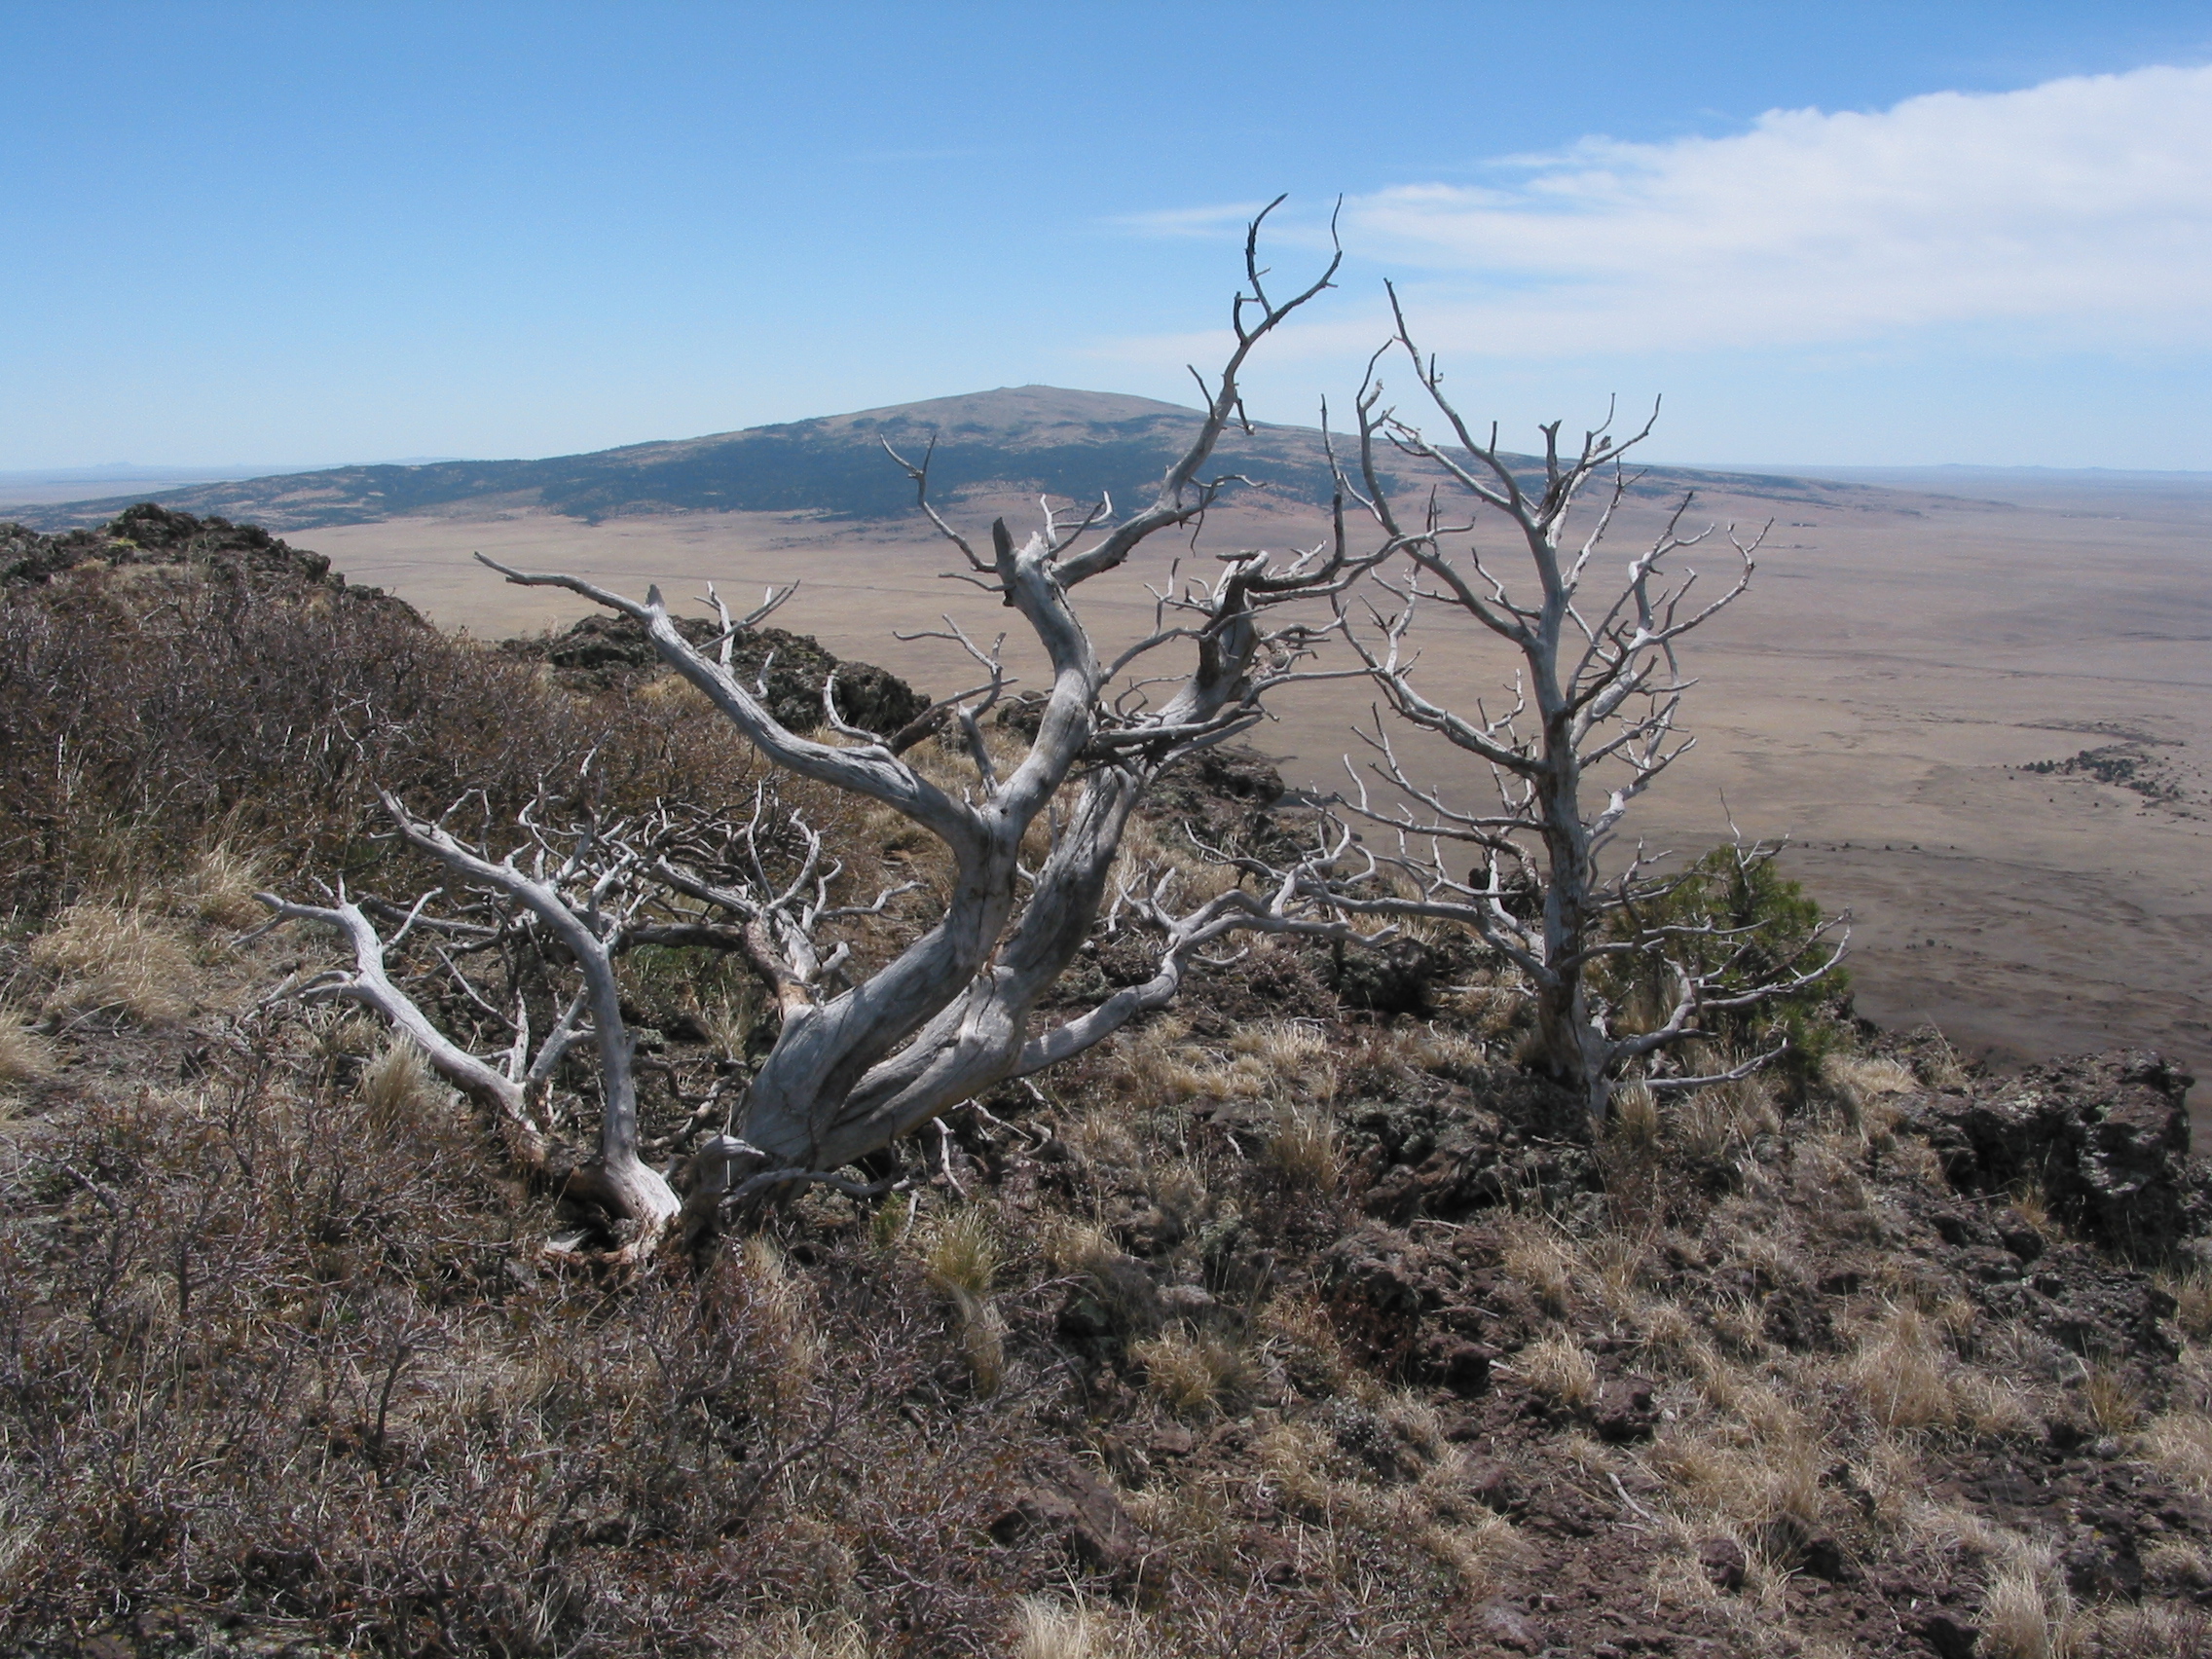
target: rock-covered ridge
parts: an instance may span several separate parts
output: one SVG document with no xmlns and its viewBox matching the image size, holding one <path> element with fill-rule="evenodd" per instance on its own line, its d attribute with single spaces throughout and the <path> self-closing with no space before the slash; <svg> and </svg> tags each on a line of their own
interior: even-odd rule
<svg viewBox="0 0 2212 1659">
<path fill-rule="evenodd" d="M 1936 1150 L 1949 1184 L 1960 1193 L 1986 1198 L 2037 1186 L 2055 1215 L 2095 1242 L 2141 1261 L 2159 1262 L 2197 1244 L 2211 1225 L 2203 1184 L 2190 1164 L 2190 1125 L 2184 1101 L 2194 1079 L 2153 1051 L 2125 1051 L 2074 1058 L 2032 1069 L 2017 1079 L 1994 1080 L 1914 1100 L 1905 1109 L 1902 1124 Z"/>
<path fill-rule="evenodd" d="M 865 662 L 840 660 L 810 636 L 759 625 L 733 642 L 731 664 L 741 677 L 763 689 L 762 699 L 773 716 L 789 729 L 805 733 L 825 723 L 823 688 L 830 673 L 835 673 L 835 703 L 841 719 L 883 736 L 895 734 L 924 712 L 930 700 L 891 672 Z M 506 640 L 499 648 L 508 654 L 545 662 L 566 688 L 588 693 L 630 688 L 667 672 L 641 623 L 627 616 L 590 615 L 559 633 Z M 675 624 L 692 645 L 705 648 L 719 637 L 716 627 L 702 618 L 679 618 Z"/>
<path fill-rule="evenodd" d="M 47 535 L 18 524 L 0 524 L 0 588 L 45 587 L 71 571 L 92 568 L 119 571 L 170 568 L 230 579 L 243 578 L 300 589 L 315 588 L 398 610 L 422 622 L 412 607 L 378 588 L 349 584 L 326 556 L 291 545 L 257 526 L 174 511 L 152 502 L 139 502 L 98 527 Z"/>
</svg>

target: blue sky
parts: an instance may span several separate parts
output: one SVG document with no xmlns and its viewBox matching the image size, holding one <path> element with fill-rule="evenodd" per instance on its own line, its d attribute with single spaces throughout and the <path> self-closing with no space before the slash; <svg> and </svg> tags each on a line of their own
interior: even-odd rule
<svg viewBox="0 0 2212 1659">
<path fill-rule="evenodd" d="M 1715 462 L 1977 463 L 2212 469 L 2212 19 L 2202 4 L 1402 4 L 403 5 L 0 4 L 9 108 L 0 135 L 0 470 L 105 462 L 316 463 L 420 455 L 534 456 L 672 437 L 1034 380 L 1188 400 L 1184 359 L 1215 354 L 1247 204 L 1290 192 L 1274 262 L 1285 277 L 1309 268 L 1331 202 L 1346 197 L 1343 287 L 1252 376 L 1256 416 L 1309 421 L 1319 395 L 1348 396 L 1394 276 L 1466 408 L 1524 435 L 1537 421 L 1667 395 L 1653 458 Z"/>
</svg>

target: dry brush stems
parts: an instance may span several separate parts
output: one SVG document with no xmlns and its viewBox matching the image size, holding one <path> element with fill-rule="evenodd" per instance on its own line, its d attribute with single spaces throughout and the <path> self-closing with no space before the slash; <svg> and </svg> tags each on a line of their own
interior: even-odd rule
<svg viewBox="0 0 2212 1659">
<path fill-rule="evenodd" d="M 1617 443 L 1602 425 L 1563 454 L 1558 422 L 1545 426 L 1541 480 L 1524 481 L 1492 432 L 1478 437 L 1445 394 L 1440 370 L 1416 345 L 1392 291 L 1397 335 L 1374 357 L 1357 399 L 1357 480 L 1339 464 L 1339 490 L 1365 508 L 1382 535 L 1371 559 L 1403 572 L 1378 578 L 1356 623 L 1349 592 L 1338 595 L 1338 614 L 1380 697 L 1367 764 L 1335 836 L 1294 877 L 1302 893 L 1338 914 L 1460 924 L 1515 965 L 1533 987 L 1542 1063 L 1603 1113 L 1621 1067 L 1702 1032 L 1698 1016 L 1804 988 L 1829 971 L 1836 956 L 1746 977 L 1751 933 L 1700 918 L 1621 930 L 1607 921 L 1673 889 L 1644 868 L 1641 850 L 1610 879 L 1601 860 L 1629 805 L 1695 743 L 1677 726 L 1688 682 L 1677 665 L 1677 644 L 1746 592 L 1759 539 L 1728 538 L 1740 570 L 1724 593 L 1693 599 L 1696 571 L 1677 574 L 1669 562 L 1712 534 L 1682 534 L 1687 498 L 1608 595 L 1587 586 L 1604 537 L 1632 483 L 1620 460 L 1650 432 L 1651 423 Z M 1417 618 L 1441 608 L 1506 643 L 1521 660 L 1507 707 L 1464 712 L 1432 700 L 1418 682 Z M 1590 989 L 1590 969 L 1613 956 L 1664 961 L 1675 984 L 1671 1008 L 1650 1030 L 1616 1033 Z M 1459 805 L 1454 788 L 1414 776 L 1392 741 L 1393 722 L 1440 738 L 1490 773 L 1498 797 L 1494 809 Z M 1384 403 L 1379 364 L 1400 350 L 1452 438 L 1434 442 Z M 1418 519 L 1401 512 L 1384 478 L 1382 448 L 1440 476 Z M 1500 521 L 1528 581 L 1511 584 L 1477 534 Z M 1570 523 L 1579 497 L 1600 474 L 1609 474 L 1604 501 L 1586 525 Z M 1396 850 L 1382 853 L 1360 846 L 1352 821 L 1385 829 Z M 1746 869 L 1772 858 L 1770 847 L 1738 847 Z M 1463 518 L 1446 517 L 1445 493 L 1472 498 Z M 1652 1077 L 1652 1087 L 1681 1088 L 1715 1080 Z"/>
<path fill-rule="evenodd" d="M 1173 997 L 1192 961 L 1239 928 L 1345 933 L 1341 920 L 1290 916 L 1291 884 L 1257 894 L 1238 888 L 1178 914 L 1172 873 L 1113 879 L 1117 852 L 1135 806 L 1164 767 L 1251 727 L 1272 688 L 1307 676 L 1316 643 L 1340 624 L 1282 620 L 1282 607 L 1337 601 L 1373 562 L 1328 544 L 1283 559 L 1249 550 L 1223 557 L 1210 580 L 1174 579 L 1157 591 L 1154 632 L 1110 662 L 1102 660 L 1073 604 L 1080 584 L 1119 568 L 1149 535 L 1198 521 L 1233 479 L 1204 471 L 1218 439 L 1241 414 L 1240 371 L 1257 345 L 1330 284 L 1342 257 L 1289 298 L 1271 296 L 1257 251 L 1262 213 L 1245 240 L 1246 283 L 1231 309 L 1235 341 L 1196 436 L 1144 509 L 1118 523 L 1104 498 L 1069 527 L 1047 511 L 1045 528 L 1019 543 L 1001 519 L 985 555 L 942 518 L 928 498 L 928 458 L 906 464 L 921 507 L 965 558 L 964 577 L 1017 612 L 1046 652 L 1051 677 L 1035 738 L 1002 766 L 978 722 L 1010 682 L 997 654 L 946 624 L 985 676 L 976 689 L 938 704 L 923 722 L 958 733 L 975 770 L 973 786 L 954 793 L 904 757 L 918 728 L 886 742 L 840 719 L 831 680 L 824 703 L 836 742 L 801 736 L 780 723 L 732 665 L 731 641 L 790 597 L 788 587 L 740 619 L 709 592 L 722 625 L 704 650 L 684 639 L 657 587 L 642 603 L 568 574 L 525 572 L 483 560 L 517 585 L 562 587 L 641 622 L 659 653 L 777 769 L 886 808 L 940 841 L 950 858 L 949 893 L 935 923 L 871 973 L 857 974 L 816 935 L 847 912 L 830 903 L 817 837 L 796 873 L 780 885 L 725 856 L 719 873 L 699 866 L 697 825 L 673 812 L 664 826 L 585 827 L 554 880 L 542 868 L 556 851 L 537 830 L 533 875 L 385 800 L 402 834 L 472 888 L 498 895 L 572 962 L 601 1061 L 603 1113 L 598 1164 L 616 1213 L 663 1230 L 677 1211 L 669 1182 L 639 1161 L 634 1082 L 610 962 L 644 935 L 735 950 L 774 995 L 782 1025 L 727 1132 L 709 1141 L 693 1164 L 695 1214 L 711 1215 L 722 1198 L 765 1198 L 875 1152 L 991 1086 L 1071 1057 Z M 543 1144 L 530 1093 L 541 1071 L 519 1014 L 513 1051 L 501 1066 L 467 1053 L 392 986 L 371 920 L 342 896 L 334 906 L 275 903 L 279 915 L 321 923 L 352 940 L 355 967 L 305 989 L 363 1003 L 408 1032 L 443 1075 L 492 1109 L 524 1148 Z M 1161 940 L 1153 977 L 1049 1029 L 1034 1029 L 1039 1003 L 1098 929 L 1146 928 Z M 1024 835 L 1043 822 L 1050 849 L 1034 868 L 1022 859 Z M 581 1032 L 572 1015 L 545 1043 L 565 1050 Z M 762 829 L 757 807 L 752 830 L 720 830 L 725 850 Z"/>
</svg>

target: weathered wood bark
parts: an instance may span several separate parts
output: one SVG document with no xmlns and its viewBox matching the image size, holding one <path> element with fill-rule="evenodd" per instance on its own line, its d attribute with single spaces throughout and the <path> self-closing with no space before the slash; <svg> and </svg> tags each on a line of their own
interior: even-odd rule
<svg viewBox="0 0 2212 1659">
<path fill-rule="evenodd" d="M 1697 924 L 1649 935 L 1606 929 L 1607 919 L 1666 888 L 1641 868 L 1640 852 L 1608 878 L 1602 859 L 1630 804 L 1695 743 L 1677 728 L 1687 682 L 1677 667 L 1676 643 L 1746 592 L 1759 539 L 1728 540 L 1740 569 L 1733 585 L 1703 605 L 1689 602 L 1696 571 L 1676 577 L 1667 562 L 1711 534 L 1680 535 L 1686 498 L 1656 541 L 1630 559 L 1622 586 L 1592 605 L 1586 579 L 1628 484 L 1620 459 L 1649 433 L 1651 423 L 1618 443 L 1602 426 L 1563 455 L 1557 423 L 1545 427 L 1541 477 L 1525 482 L 1491 435 L 1479 438 L 1445 395 L 1438 367 L 1417 348 L 1391 293 L 1398 331 L 1386 351 L 1401 349 L 1451 441 L 1436 444 L 1385 406 L 1373 364 L 1357 400 L 1358 479 L 1339 478 L 1382 533 L 1375 557 L 1401 563 L 1405 575 L 1378 583 L 1393 599 L 1369 608 L 1372 631 L 1347 630 L 1388 715 L 1401 724 L 1440 737 L 1493 774 L 1499 800 L 1495 810 L 1470 807 L 1445 788 L 1409 775 L 1382 716 L 1365 739 L 1374 755 L 1349 811 L 1396 833 L 1397 852 L 1351 858 L 1348 837 L 1325 873 L 1306 876 L 1306 892 L 1342 914 L 1446 919 L 1466 927 L 1519 970 L 1531 987 L 1541 1067 L 1579 1091 L 1602 1117 L 1621 1067 L 1698 1032 L 1700 1012 L 1739 1007 L 1803 987 L 1834 966 L 1832 953 L 1751 984 L 1671 955 L 1677 990 L 1672 1011 L 1651 1030 L 1616 1033 L 1593 998 L 1588 971 L 1605 955 L 1668 952 L 1668 934 L 1715 938 L 1725 930 Z M 1459 615 L 1510 646 L 1520 661 L 1510 708 L 1467 714 L 1431 700 L 1416 682 L 1415 620 L 1426 608 Z M 1401 516 L 1385 481 L 1379 443 L 1435 473 L 1439 486 L 1419 522 Z M 1510 588 L 1480 542 L 1492 531 L 1513 542 L 1527 584 Z M 1569 529 L 1583 488 L 1603 472 L 1610 475 L 1608 497 L 1584 528 Z M 1448 845 L 1472 850 L 1477 865 L 1462 878 L 1441 850 Z M 1652 1077 L 1654 1088 L 1695 1088 L 1712 1078 Z M 1444 517 L 1446 494 L 1468 500 L 1463 521 Z M 1378 804 L 1368 790 L 1371 776 L 1395 803 Z"/>
<path fill-rule="evenodd" d="M 830 905 L 812 853 L 798 879 L 778 885 L 758 862 L 717 870 L 686 863 L 676 823 L 595 832 L 589 903 L 577 904 L 387 802 L 406 836 L 469 883 L 527 908 L 583 971 L 605 1095 L 600 1159 L 627 1211 L 647 1227 L 665 1227 L 675 1202 L 664 1180 L 636 1161 L 635 1087 L 609 964 L 617 951 L 647 935 L 734 948 L 761 979 L 782 1015 L 777 1037 L 750 1083 L 735 1128 L 706 1143 L 692 1168 L 694 1214 L 725 1198 L 764 1198 L 876 1151 L 996 1084 L 1075 1054 L 1172 996 L 1195 954 L 1237 927 L 1339 928 L 1283 913 L 1290 892 L 1227 894 L 1178 916 L 1167 888 L 1122 880 L 1120 905 L 1161 940 L 1156 975 L 1050 1030 L 1035 1030 L 1037 1007 L 1099 924 L 1126 824 L 1145 792 L 1166 766 L 1255 724 L 1270 690 L 1300 676 L 1318 637 L 1336 630 L 1329 607 L 1364 569 L 1339 544 L 1284 558 L 1245 551 L 1222 559 L 1218 575 L 1159 592 L 1156 630 L 1112 661 L 1102 660 L 1073 603 L 1081 584 L 1118 570 L 1151 535 L 1198 522 L 1232 479 L 1204 477 L 1206 462 L 1240 409 L 1239 375 L 1256 345 L 1330 284 L 1338 260 L 1305 289 L 1279 302 L 1266 290 L 1255 219 L 1245 242 L 1246 286 L 1231 307 L 1235 342 L 1198 431 L 1145 508 L 1118 524 L 1104 499 L 1070 529 L 1052 519 L 1022 540 L 997 521 L 985 555 L 944 521 L 928 498 L 928 458 L 908 463 L 919 505 L 966 560 L 961 575 L 1017 613 L 1044 650 L 1051 674 L 1035 736 L 1002 772 L 980 724 L 1009 683 L 999 657 L 946 624 L 985 676 L 888 743 L 838 719 L 832 680 L 824 696 L 834 741 L 790 731 L 733 666 L 731 641 L 789 596 L 788 588 L 746 619 L 722 618 L 719 644 L 701 650 L 684 638 L 656 587 L 641 602 L 568 574 L 527 572 L 484 560 L 517 585 L 561 587 L 639 621 L 662 658 L 704 695 L 773 768 L 887 806 L 941 842 L 950 859 L 949 894 L 934 923 L 875 971 L 841 984 L 816 936 L 848 912 Z M 438 1068 L 511 1122 L 529 1120 L 513 1077 L 417 1035 Z M 925 727 L 955 735 L 975 767 L 975 784 L 957 794 L 929 779 L 903 753 Z M 429 1022 L 361 968 L 318 993 L 354 996 L 415 1035 Z M 1051 851 L 1034 872 L 1022 866 L 1023 838 L 1042 818 L 1051 823 Z M 277 903 L 281 913 L 350 927 L 338 913 Z M 1280 608 L 1299 602 L 1320 622 L 1277 621 Z M 1162 674 L 1168 652 L 1188 654 L 1187 667 Z M 720 914 L 727 926 L 699 923 L 699 905 Z M 662 902 L 674 895 L 692 907 L 680 915 Z"/>
<path fill-rule="evenodd" d="M 540 1175 L 549 1171 L 549 1153 L 539 1113 L 556 1068 L 587 1031 L 597 1050 L 602 1099 L 597 1154 L 585 1181 L 600 1206 L 650 1242 L 674 1221 L 682 1204 L 666 1178 L 640 1158 L 634 1043 L 624 1019 L 614 959 L 638 901 L 634 894 L 612 914 L 600 905 L 629 862 L 618 853 L 610 868 L 574 856 L 548 874 L 525 875 L 511 856 L 496 862 L 440 828 L 416 818 L 387 792 L 380 800 L 405 839 L 443 863 L 458 879 L 503 897 L 550 934 L 581 977 L 576 996 L 533 1053 L 527 1018 L 518 1007 L 513 1025 L 515 1042 L 499 1067 L 472 1054 L 436 1026 L 414 998 L 394 984 L 386 968 L 387 947 L 359 906 L 340 894 L 334 906 L 301 905 L 270 893 L 260 896 L 279 920 L 305 920 L 345 934 L 355 955 L 351 970 L 334 970 L 295 989 L 305 1000 L 349 1000 L 383 1016 L 423 1052 L 436 1072 L 487 1111 L 524 1168 Z M 423 905 L 396 937 L 404 938 Z M 497 930 L 471 926 L 480 936 Z"/>
</svg>

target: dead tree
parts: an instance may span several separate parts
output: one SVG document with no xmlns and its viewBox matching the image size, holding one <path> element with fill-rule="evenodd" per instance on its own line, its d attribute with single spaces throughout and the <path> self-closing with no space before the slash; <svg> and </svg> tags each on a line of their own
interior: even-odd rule
<svg viewBox="0 0 2212 1659">
<path fill-rule="evenodd" d="M 651 1235 L 673 1221 L 681 1205 L 667 1178 L 641 1159 L 635 1045 L 624 1019 L 615 963 L 621 952 L 661 938 L 634 824 L 584 822 L 558 830 L 546 825 L 544 798 L 519 816 L 520 845 L 499 856 L 412 813 L 389 792 L 380 792 L 380 801 L 404 840 L 442 863 L 468 900 L 454 913 L 430 911 L 444 889 L 427 891 L 403 913 L 387 940 L 371 912 L 389 917 L 394 907 L 357 902 L 339 885 L 327 904 L 300 903 L 263 893 L 276 918 L 319 924 L 344 936 L 353 961 L 279 989 L 303 1001 L 348 1001 L 382 1017 L 420 1051 L 437 1072 L 486 1112 L 521 1167 L 536 1176 L 560 1175 L 574 1196 Z M 423 996 L 394 978 L 390 958 L 418 929 L 437 936 L 435 955 L 446 973 L 431 984 L 460 994 L 512 1039 L 498 1059 L 483 1058 L 442 1028 L 424 1008 Z M 601 1108 L 596 1160 L 575 1172 L 554 1170 L 549 1136 L 553 1083 L 570 1051 L 587 1041 L 597 1052 Z M 489 1003 L 461 961 L 490 951 L 510 960 L 525 953 L 576 984 L 550 1027 L 534 1039 L 526 1000 L 517 992 L 511 1013 Z"/>
<path fill-rule="evenodd" d="M 443 1035 L 383 969 L 385 944 L 361 905 L 272 903 L 280 915 L 324 924 L 350 939 L 355 963 L 308 988 L 371 1007 L 417 1043 L 441 1074 L 490 1108 L 527 1158 L 545 1140 L 536 1103 L 555 1063 L 588 1032 L 598 1052 L 603 1103 L 597 1161 L 587 1172 L 611 1213 L 657 1236 L 680 1209 L 671 1182 L 641 1158 L 630 1038 L 622 1023 L 612 960 L 644 937 L 734 949 L 770 991 L 782 1022 L 725 1133 L 709 1140 L 691 1163 L 694 1212 L 761 1199 L 834 1174 L 986 1089 L 1076 1055 L 1174 995 L 1191 962 L 1237 927 L 1317 928 L 1285 914 L 1288 892 L 1232 891 L 1178 914 L 1172 883 L 1115 868 L 1124 830 L 1150 784 L 1175 761 L 1249 729 L 1271 689 L 1301 676 L 1338 598 L 1364 568 L 1339 541 L 1284 558 L 1250 550 L 1222 556 L 1213 574 L 1157 588 L 1154 631 L 1109 660 L 1097 651 L 1073 603 L 1082 584 L 1116 571 L 1153 535 L 1198 521 L 1234 478 L 1205 473 L 1219 438 L 1241 415 L 1239 376 L 1257 345 L 1330 284 L 1342 255 L 1310 285 L 1281 300 L 1270 295 L 1257 251 L 1263 212 L 1245 239 L 1246 284 L 1231 307 L 1235 341 L 1195 435 L 1145 508 L 1116 523 L 1107 499 L 1064 524 L 1048 508 L 1043 528 L 1019 542 L 1001 520 L 981 552 L 930 503 L 927 456 L 908 463 L 920 506 L 965 560 L 960 575 L 1018 613 L 1044 650 L 1051 673 L 1034 736 L 1002 765 L 982 724 L 1012 683 L 997 647 L 978 645 L 948 619 L 943 634 L 977 660 L 978 681 L 888 741 L 839 719 L 833 675 L 823 692 L 828 740 L 790 731 L 732 665 L 731 642 L 790 596 L 788 588 L 743 619 L 719 606 L 719 645 L 687 642 L 656 587 L 641 602 L 568 574 L 525 572 L 484 560 L 517 585 L 562 587 L 641 622 L 663 660 L 704 694 L 773 769 L 887 807 L 940 841 L 950 859 L 949 895 L 934 923 L 874 971 L 852 978 L 826 934 L 853 913 L 828 902 L 818 844 L 788 880 L 735 854 L 751 829 L 684 820 L 576 829 L 559 850 L 526 823 L 522 857 L 465 843 L 387 796 L 398 831 L 474 892 L 513 912 L 473 928 L 525 927 L 564 951 L 581 981 L 571 1008 L 534 1050 L 521 1020 L 506 1061 L 489 1063 Z M 1153 976 L 1056 1024 L 1039 1026 L 1040 1002 L 1099 926 L 1149 928 L 1159 949 Z M 906 758 L 927 730 L 963 751 L 974 781 L 955 793 Z M 1024 836 L 1043 821 L 1051 845 L 1034 868 L 1023 861 Z"/>
<path fill-rule="evenodd" d="M 1603 541 L 1633 482 L 1621 459 L 1650 432 L 1651 422 L 1617 443 L 1603 425 L 1563 454 L 1558 422 L 1545 427 L 1540 475 L 1524 477 L 1492 431 L 1478 436 L 1445 394 L 1438 365 L 1417 348 L 1392 291 L 1397 333 L 1373 361 L 1357 401 L 1357 481 L 1339 471 L 1340 486 L 1371 514 L 1396 574 L 1377 577 L 1386 599 L 1367 603 L 1365 627 L 1346 630 L 1381 699 L 1347 819 L 1392 831 L 1396 850 L 1375 851 L 1346 829 L 1300 879 L 1306 895 L 1341 914 L 1443 920 L 1463 926 L 1517 969 L 1532 989 L 1538 1065 L 1579 1091 L 1603 1117 L 1614 1079 L 1639 1061 L 1653 1088 L 1681 1089 L 1746 1074 L 1771 1055 L 1754 1055 L 1713 1076 L 1670 1075 L 1650 1057 L 1704 1031 L 1700 1019 L 1803 989 L 1834 967 L 1837 948 L 1814 940 L 1779 968 L 1765 960 L 1755 928 L 1732 928 L 1707 918 L 1644 920 L 1683 877 L 1655 875 L 1641 846 L 1608 877 L 1603 860 L 1632 803 L 1695 743 L 1677 725 L 1688 682 L 1677 663 L 1677 643 L 1746 592 L 1760 537 L 1726 536 L 1737 571 L 1725 592 L 1693 601 L 1697 572 L 1669 564 L 1713 533 L 1682 534 L 1686 497 L 1654 540 L 1627 560 L 1617 586 L 1593 590 Z M 1417 621 L 1438 608 L 1489 633 L 1519 657 L 1507 702 L 1462 711 L 1433 700 L 1418 682 Z M 1630 1031 L 1593 991 L 1593 969 L 1622 956 L 1660 970 L 1672 992 L 1659 1018 Z M 1423 778 L 1401 757 L 1392 725 L 1434 734 L 1492 775 L 1497 806 L 1472 806 L 1456 786 Z M 1378 367 L 1401 350 L 1450 438 L 1437 443 L 1384 403 Z M 1418 518 L 1404 514 L 1391 492 L 1408 466 L 1431 484 Z M 1603 504 L 1578 523 L 1573 509 L 1602 474 Z M 1772 858 L 1774 848 L 1739 847 L 1750 865 Z M 1480 544 L 1493 531 L 1510 545 L 1502 556 Z"/>
</svg>

